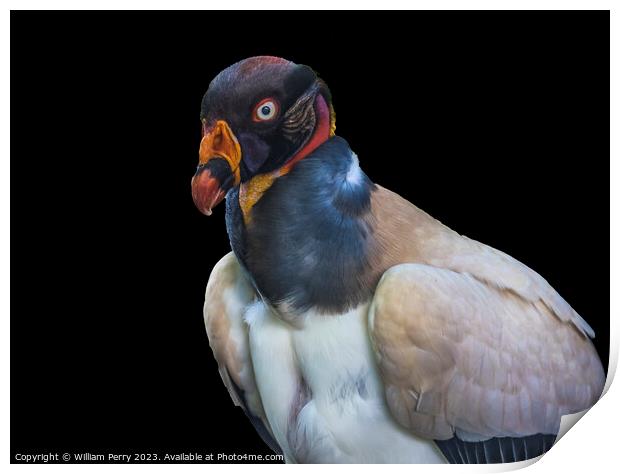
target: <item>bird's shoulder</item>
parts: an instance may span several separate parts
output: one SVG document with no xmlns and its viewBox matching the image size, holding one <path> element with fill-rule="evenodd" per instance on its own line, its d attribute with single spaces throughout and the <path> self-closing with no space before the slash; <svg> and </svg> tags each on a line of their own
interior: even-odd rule
<svg viewBox="0 0 620 474">
<path fill-rule="evenodd" d="M 542 276 L 516 259 L 501 251 L 457 233 L 397 194 L 377 185 L 377 189 L 372 196 L 372 210 L 376 223 L 378 247 L 384 258 L 394 265 L 402 263 L 419 263 L 468 275 L 499 291 L 509 292 L 530 303 L 539 306 L 564 322 L 572 324 L 580 333 L 594 338 L 594 332 L 588 324 Z"/>
</svg>

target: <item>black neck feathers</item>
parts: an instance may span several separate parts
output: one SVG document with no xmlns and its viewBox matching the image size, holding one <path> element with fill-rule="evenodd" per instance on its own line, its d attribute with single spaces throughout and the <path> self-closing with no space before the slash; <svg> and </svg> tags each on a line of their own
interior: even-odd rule
<svg viewBox="0 0 620 474">
<path fill-rule="evenodd" d="M 323 313 L 337 313 L 356 306 L 369 298 L 374 288 L 368 255 L 373 243 L 373 229 L 368 218 L 374 185 L 360 168 L 357 158 L 343 138 L 332 137 L 294 167 L 291 172 L 277 179 L 252 209 L 252 217 L 249 225 L 245 227 L 238 201 L 238 189 L 232 190 L 227 197 L 227 228 L 233 250 L 250 274 L 259 292 L 275 307 L 301 313 L 313 307 Z"/>
</svg>

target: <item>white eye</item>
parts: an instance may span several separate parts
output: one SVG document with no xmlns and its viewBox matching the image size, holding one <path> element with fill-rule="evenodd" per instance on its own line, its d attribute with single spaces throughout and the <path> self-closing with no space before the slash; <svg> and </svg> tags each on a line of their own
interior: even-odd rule
<svg viewBox="0 0 620 474">
<path fill-rule="evenodd" d="M 276 116 L 278 109 L 276 104 L 274 100 L 270 99 L 265 99 L 258 104 L 255 109 L 255 120 L 260 121 L 267 121 L 272 119 Z"/>
</svg>

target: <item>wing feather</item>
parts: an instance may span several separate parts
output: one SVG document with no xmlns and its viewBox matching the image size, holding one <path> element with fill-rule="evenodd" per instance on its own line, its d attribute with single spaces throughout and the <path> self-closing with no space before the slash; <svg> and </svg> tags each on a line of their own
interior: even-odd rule
<svg viewBox="0 0 620 474">
<path fill-rule="evenodd" d="M 245 309 L 256 299 L 256 295 L 232 251 L 222 258 L 213 269 L 207 285 L 204 308 L 204 319 L 210 345 L 217 363 L 220 375 L 234 403 L 242 408 L 263 440 L 277 453 L 281 453 L 278 445 L 275 441 L 265 414 L 255 379 L 249 347 L 248 329 L 243 319 Z"/>
<path fill-rule="evenodd" d="M 540 433 L 557 434 L 561 415 L 581 411 L 593 405 L 601 394 L 605 380 L 602 365 L 590 340 L 584 335 L 585 329 L 572 317 L 562 318 L 544 301 L 523 294 L 540 294 L 531 289 L 541 282 L 521 283 L 520 291 L 515 291 L 503 284 L 489 283 L 491 268 L 481 263 L 473 273 L 419 264 L 403 264 L 393 267 L 384 274 L 377 288 L 369 313 L 369 327 L 381 374 L 385 384 L 386 398 L 392 414 L 398 422 L 420 436 L 441 440 L 452 438 L 457 429 L 485 437 L 521 437 Z M 486 274 L 488 278 L 477 277 L 471 273 Z M 563 314 L 570 316 L 563 307 Z"/>
</svg>

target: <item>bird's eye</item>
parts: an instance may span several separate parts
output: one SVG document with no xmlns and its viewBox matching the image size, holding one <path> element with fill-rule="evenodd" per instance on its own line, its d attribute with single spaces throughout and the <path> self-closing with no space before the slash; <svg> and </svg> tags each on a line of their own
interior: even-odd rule
<svg viewBox="0 0 620 474">
<path fill-rule="evenodd" d="M 271 98 L 267 98 L 259 102 L 254 109 L 253 120 L 256 121 L 269 121 L 273 119 L 277 114 L 278 110 L 278 106 L 276 100 Z"/>
</svg>

